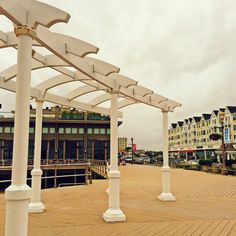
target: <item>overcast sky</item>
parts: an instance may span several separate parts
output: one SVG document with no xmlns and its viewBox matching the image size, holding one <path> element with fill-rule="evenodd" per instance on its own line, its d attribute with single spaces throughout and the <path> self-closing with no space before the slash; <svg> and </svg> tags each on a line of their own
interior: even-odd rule
<svg viewBox="0 0 236 236">
<path fill-rule="evenodd" d="M 121 68 L 120 73 L 136 80 L 141 84 L 155 91 L 155 92 L 182 103 L 182 107 L 177 109 L 169 115 L 169 123 L 204 113 L 211 113 L 212 110 L 229 105 L 236 105 L 235 83 L 236 65 L 236 16 L 235 12 L 236 6 L 236 0 L 148 0 L 144 1 L 138 0 L 44 0 L 43 2 L 53 5 L 66 11 L 72 16 L 69 23 L 52 27 L 52 30 L 74 36 L 95 45 L 100 49 L 96 58 L 109 62 Z M 119 137 L 133 137 L 138 149 L 144 148 L 150 150 L 160 150 L 162 145 L 162 122 L 161 111 L 144 105 L 135 105 L 122 109 L 124 116 L 122 125 L 119 129 Z M 16 53 L 11 49 L 1 49 L 0 54 L 0 70 L 4 69 L 15 62 Z M 3 106 L 2 110 L 7 111 L 14 109 L 14 100 L 15 96 L 11 93 L 0 90 L 0 102 Z M 0 17 L 0 30 L 5 31 L 13 30 L 8 21 Z M 32 80 L 39 81 L 43 75 L 39 72 L 34 72 Z"/>
</svg>

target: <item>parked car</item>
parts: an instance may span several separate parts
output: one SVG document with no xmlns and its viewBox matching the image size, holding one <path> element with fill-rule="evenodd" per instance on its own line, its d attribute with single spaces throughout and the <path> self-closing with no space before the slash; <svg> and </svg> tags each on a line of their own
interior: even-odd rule
<svg viewBox="0 0 236 236">
<path fill-rule="evenodd" d="M 145 157 L 144 160 L 144 164 L 150 164 L 150 160 L 151 161 L 149 157 Z"/>
<path fill-rule="evenodd" d="M 133 156 L 125 156 L 124 159 L 125 157 L 125 162 L 128 163 L 132 163 L 133 162 L 132 157 Z"/>
<path fill-rule="evenodd" d="M 144 163 L 144 159 L 141 157 L 137 157 L 139 158 L 135 158 L 134 161 L 135 164 L 143 164 Z"/>
</svg>

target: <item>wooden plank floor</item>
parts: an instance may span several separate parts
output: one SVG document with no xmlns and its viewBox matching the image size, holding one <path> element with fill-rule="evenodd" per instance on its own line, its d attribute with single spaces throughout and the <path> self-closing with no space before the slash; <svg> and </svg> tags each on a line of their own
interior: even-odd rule
<svg viewBox="0 0 236 236">
<path fill-rule="evenodd" d="M 92 185 L 42 190 L 42 197 L 43 201 L 46 206 L 46 211 L 42 214 L 31 214 L 29 218 L 29 236 L 59 236 L 96 235 L 100 236 L 107 235 L 136 235 L 169 235 L 184 235 L 188 236 L 197 235 L 214 235 L 224 236 L 229 235 L 236 236 L 236 176 L 224 176 L 180 169 L 173 169 L 171 173 L 171 186 L 172 192 L 177 198 L 177 202 L 163 202 L 158 200 L 158 196 L 161 192 L 161 170 L 159 167 L 138 165 L 121 166 L 121 208 L 127 217 L 127 222 L 111 223 L 105 223 L 102 218 L 102 213 L 108 208 L 108 196 L 105 192 L 108 185 L 108 180 L 100 180 L 94 181 Z M 0 223 L 0 235 L 4 235 L 4 227 L 5 203 L 3 194 L 0 194 L 0 216 L 2 220 Z"/>
</svg>

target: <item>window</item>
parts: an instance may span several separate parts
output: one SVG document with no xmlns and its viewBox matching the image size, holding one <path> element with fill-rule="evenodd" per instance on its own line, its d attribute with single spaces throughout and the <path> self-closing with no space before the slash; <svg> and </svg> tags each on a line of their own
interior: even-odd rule
<svg viewBox="0 0 236 236">
<path fill-rule="evenodd" d="M 92 134 L 92 128 L 88 128 L 87 131 L 88 134 Z"/>
<path fill-rule="evenodd" d="M 63 134 L 64 132 L 64 128 L 59 128 L 59 134 Z"/>
<path fill-rule="evenodd" d="M 105 134 L 105 128 L 101 128 L 100 130 L 100 134 Z"/>
<path fill-rule="evenodd" d="M 84 134 L 84 128 L 79 128 L 79 134 Z"/>
<path fill-rule="evenodd" d="M 99 128 L 94 128 L 94 134 L 99 134 Z"/>
<path fill-rule="evenodd" d="M 34 133 L 34 127 L 30 127 L 29 129 L 29 133 L 32 134 Z"/>
<path fill-rule="evenodd" d="M 54 127 L 50 127 L 49 129 L 49 133 L 52 134 L 56 133 L 55 132 L 55 128 Z"/>
<path fill-rule="evenodd" d="M 107 134 L 110 134 L 110 129 L 108 127 L 107 132 Z"/>
<path fill-rule="evenodd" d="M 66 128 L 65 131 L 66 134 L 71 134 L 71 128 Z"/>
<path fill-rule="evenodd" d="M 77 128 L 72 128 L 72 134 L 77 134 L 78 132 L 77 133 Z"/>
<path fill-rule="evenodd" d="M 6 132 L 4 133 L 11 133 L 11 128 L 9 127 L 5 127 L 4 131 Z"/>
<path fill-rule="evenodd" d="M 45 127 L 43 129 L 43 134 L 47 134 L 48 133 L 48 129 L 49 128 Z"/>
</svg>

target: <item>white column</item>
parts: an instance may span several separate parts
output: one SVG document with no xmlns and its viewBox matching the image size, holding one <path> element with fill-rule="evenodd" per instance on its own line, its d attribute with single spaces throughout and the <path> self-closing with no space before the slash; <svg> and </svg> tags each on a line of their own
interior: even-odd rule
<svg viewBox="0 0 236 236">
<path fill-rule="evenodd" d="M 12 175 L 11 185 L 5 190 L 6 208 L 5 236 L 27 236 L 28 220 L 28 205 L 31 194 L 31 190 L 26 181 L 27 171 L 28 148 L 29 128 L 29 116 L 30 96 L 31 74 L 32 48 L 32 44 L 33 30 L 25 27 L 19 27 L 15 29 L 18 40 L 17 73 L 16 86 L 16 101 L 15 112 L 14 137 L 13 152 Z"/>
<path fill-rule="evenodd" d="M 170 191 L 170 171 L 168 153 L 168 111 L 162 110 L 163 118 L 163 158 L 162 177 L 162 192 L 159 196 L 159 199 L 163 201 L 173 201 L 177 200 L 175 198 Z"/>
<path fill-rule="evenodd" d="M 42 118 L 43 104 L 43 100 L 37 99 L 36 100 L 36 110 L 35 131 L 35 139 L 34 160 L 34 167 L 32 171 L 31 170 L 32 180 L 32 192 L 31 201 L 29 205 L 29 212 L 32 213 L 40 213 L 44 211 L 45 207 L 46 206 L 42 204 L 41 199 L 41 181 L 42 171 L 40 167 L 41 161 L 41 151 L 42 131 Z"/>
<path fill-rule="evenodd" d="M 110 171 L 108 172 L 109 182 L 109 207 L 105 213 L 104 212 L 103 217 L 106 222 L 125 221 L 126 217 L 120 209 L 120 172 L 118 169 L 118 156 L 117 158 L 118 152 L 118 111 L 117 107 L 118 97 L 118 91 L 112 91 L 111 94 L 111 136 L 111 142 L 110 149 L 111 147 L 110 156 Z"/>
</svg>

